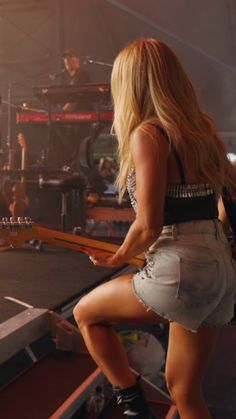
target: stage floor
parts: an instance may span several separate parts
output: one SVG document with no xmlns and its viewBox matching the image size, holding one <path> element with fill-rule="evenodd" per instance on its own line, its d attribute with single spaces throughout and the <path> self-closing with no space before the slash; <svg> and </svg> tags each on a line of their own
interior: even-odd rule
<svg viewBox="0 0 236 419">
<path fill-rule="evenodd" d="M 1 278 L 0 285 L 0 323 L 5 321 L 26 309 L 27 304 L 36 308 L 45 308 L 56 310 L 61 306 L 85 292 L 89 288 L 94 286 L 99 282 L 114 274 L 115 270 L 110 268 L 94 267 L 90 261 L 88 256 L 75 251 L 62 248 L 58 248 L 45 244 L 42 251 L 38 251 L 33 248 L 11 249 L 0 253 Z"/>
</svg>

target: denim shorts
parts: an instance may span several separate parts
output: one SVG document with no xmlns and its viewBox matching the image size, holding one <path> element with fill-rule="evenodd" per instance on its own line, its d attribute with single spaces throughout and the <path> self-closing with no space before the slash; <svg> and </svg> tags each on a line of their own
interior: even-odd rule
<svg viewBox="0 0 236 419">
<path fill-rule="evenodd" d="M 221 325 L 229 323 L 234 314 L 234 306 L 236 298 L 236 265 L 232 257 L 230 245 L 223 231 L 221 221 L 211 220 L 195 221 L 180 223 L 164 227 L 157 241 L 146 252 L 147 265 L 142 270 L 135 274 L 132 281 L 134 293 L 148 310 L 152 310 L 166 319 L 179 323 L 188 330 L 196 332 L 200 325 Z"/>
</svg>

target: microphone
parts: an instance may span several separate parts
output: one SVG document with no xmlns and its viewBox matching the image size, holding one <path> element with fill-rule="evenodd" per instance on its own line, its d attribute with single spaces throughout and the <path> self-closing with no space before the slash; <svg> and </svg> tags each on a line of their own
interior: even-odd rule
<svg viewBox="0 0 236 419">
<path fill-rule="evenodd" d="M 57 73 L 49 74 L 49 78 L 53 80 L 60 76 L 66 72 L 66 69 L 62 69 L 61 71 Z"/>
<path fill-rule="evenodd" d="M 89 55 L 87 56 L 86 56 L 83 62 L 84 66 L 85 65 L 93 63 L 93 60 L 92 60 L 90 55 Z"/>
</svg>

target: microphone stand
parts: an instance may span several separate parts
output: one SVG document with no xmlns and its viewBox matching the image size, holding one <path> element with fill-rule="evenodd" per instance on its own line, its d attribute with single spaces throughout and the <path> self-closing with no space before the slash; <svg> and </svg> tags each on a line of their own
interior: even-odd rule
<svg viewBox="0 0 236 419">
<path fill-rule="evenodd" d="M 67 70 L 65 69 L 63 69 L 57 73 L 51 74 L 49 74 L 49 79 L 51 80 L 55 80 L 60 77 L 64 74 L 65 74 Z"/>
<path fill-rule="evenodd" d="M 91 134 L 92 138 L 92 142 L 94 142 L 97 138 L 102 130 L 104 126 L 104 122 L 101 121 L 99 115 L 100 117 L 99 107 L 101 104 L 97 103 L 95 108 L 97 115 L 97 122 L 93 124 L 92 132 Z M 89 56 L 88 55 L 85 59 L 84 64 L 94 64 L 105 67 L 113 67 L 113 64 L 106 62 L 95 60 L 94 60 Z"/>
<path fill-rule="evenodd" d="M 87 57 L 87 60 L 86 58 L 85 63 L 94 64 L 100 65 L 102 66 L 113 67 L 113 64 L 105 62 L 94 60 L 89 57 Z"/>
<path fill-rule="evenodd" d="M 42 157 L 41 155 L 43 166 L 46 168 L 48 165 L 48 159 L 51 147 L 52 135 L 52 107 L 49 99 L 47 105 L 47 116 L 48 114 L 47 128 L 46 145 L 45 147 L 42 151 Z"/>
<path fill-rule="evenodd" d="M 15 152 L 15 148 L 13 145 L 11 131 L 11 114 L 12 116 L 11 110 L 12 106 L 11 105 L 11 84 L 8 85 L 7 98 L 7 139 L 6 143 L 8 150 L 8 165 L 9 169 L 13 169 L 14 168 Z"/>
</svg>

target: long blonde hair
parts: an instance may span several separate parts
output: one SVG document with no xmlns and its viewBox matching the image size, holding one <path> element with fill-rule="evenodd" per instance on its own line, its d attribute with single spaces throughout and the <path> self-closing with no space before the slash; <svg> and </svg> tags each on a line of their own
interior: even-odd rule
<svg viewBox="0 0 236 419">
<path fill-rule="evenodd" d="M 114 118 L 113 129 L 117 136 L 120 167 L 117 183 L 121 198 L 126 190 L 127 177 L 133 163 L 130 148 L 130 138 L 135 129 L 145 125 L 149 122 L 158 121 L 181 153 L 185 169 L 196 170 L 201 180 L 210 183 L 217 194 L 220 194 L 223 185 L 231 186 L 233 182 L 230 165 L 226 155 L 226 146 L 217 134 L 214 124 L 208 115 L 202 112 L 193 87 L 181 64 L 171 49 L 163 43 L 154 39 L 142 39 L 134 42 L 123 49 L 116 58 L 114 63 L 111 80 L 111 89 L 114 106 Z"/>
</svg>

